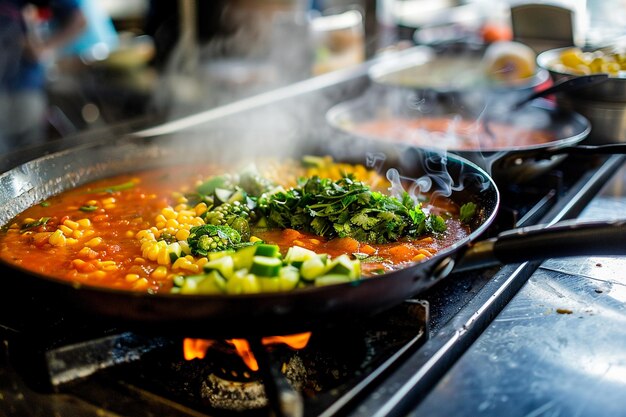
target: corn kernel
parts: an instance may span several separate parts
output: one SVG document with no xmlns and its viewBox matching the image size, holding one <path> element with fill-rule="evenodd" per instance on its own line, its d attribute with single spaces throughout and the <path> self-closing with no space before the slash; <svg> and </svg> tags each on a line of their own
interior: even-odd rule
<svg viewBox="0 0 626 417">
<path fill-rule="evenodd" d="M 427 256 L 421 253 L 418 254 L 412 258 L 412 261 L 418 262 L 419 261 L 423 261 L 421 260 L 427 259 Z"/>
<path fill-rule="evenodd" d="M 157 263 L 160 265 L 169 265 L 171 261 L 170 262 L 170 257 L 168 252 L 166 248 L 160 250 L 157 256 Z"/>
<path fill-rule="evenodd" d="M 249 240 L 252 243 L 254 243 L 262 241 L 263 240 L 255 236 L 251 236 Z"/>
<path fill-rule="evenodd" d="M 136 289 L 144 289 L 148 287 L 149 283 L 147 279 L 145 278 L 140 278 L 133 284 L 133 288 Z"/>
<path fill-rule="evenodd" d="M 66 226 L 74 230 L 78 229 L 80 225 L 79 224 L 79 223 L 68 219 L 63 222 L 63 224 Z"/>
<path fill-rule="evenodd" d="M 186 240 L 189 236 L 190 233 L 189 230 L 183 229 L 181 229 L 176 233 L 175 238 L 180 241 L 182 240 Z"/>
<path fill-rule="evenodd" d="M 78 243 L 78 240 L 74 238 L 67 238 L 66 241 L 66 245 L 73 245 Z"/>
<path fill-rule="evenodd" d="M 162 279 L 166 277 L 168 272 L 166 267 L 164 266 L 159 266 L 152 272 L 150 276 L 155 279 Z"/>
<path fill-rule="evenodd" d="M 145 259 L 140 257 L 136 257 L 134 260 L 134 263 L 141 264 L 146 263 L 146 260 Z"/>
<path fill-rule="evenodd" d="M 49 243 L 54 246 L 65 246 L 66 242 L 66 239 L 61 230 L 56 230 L 49 238 Z"/>
<path fill-rule="evenodd" d="M 199 216 L 207 211 L 207 204 L 203 202 L 202 202 L 198 204 L 197 204 L 194 209 L 196 217 L 197 216 Z"/>
<path fill-rule="evenodd" d="M 112 204 L 116 202 L 116 199 L 113 197 L 108 197 L 110 198 L 104 198 L 101 200 L 103 205 Z"/>
<path fill-rule="evenodd" d="M 117 206 L 114 204 L 106 204 L 102 207 L 104 207 L 104 209 L 109 210 L 113 209 Z"/>
<path fill-rule="evenodd" d="M 169 219 L 166 223 L 166 227 L 169 228 L 173 228 L 177 229 L 179 226 L 179 222 L 175 219 Z"/>
<path fill-rule="evenodd" d="M 85 246 L 92 248 L 97 246 L 101 244 L 103 240 L 101 237 L 95 237 L 89 240 L 90 241 L 85 242 Z"/>
<path fill-rule="evenodd" d="M 128 282 L 133 282 L 139 279 L 139 275 L 137 274 L 128 274 L 125 276 L 125 280 Z"/>
<path fill-rule="evenodd" d="M 107 275 L 106 271 L 98 270 L 94 272 L 93 271 L 92 275 L 94 278 L 101 279 L 105 278 Z"/>
<path fill-rule="evenodd" d="M 126 232 L 125 235 L 128 238 L 133 238 L 135 236 L 135 232 L 130 230 Z"/>
<path fill-rule="evenodd" d="M 164 217 L 164 221 L 176 218 L 177 214 L 171 207 L 165 207 L 161 212 L 162 217 Z M 157 218 L 159 217 L 158 215 Z"/>
<path fill-rule="evenodd" d="M 59 225 L 61 226 L 58 226 L 58 229 L 62 231 L 65 236 L 71 236 L 71 235 L 73 232 L 73 230 L 67 226 L 63 225 Z"/>
</svg>

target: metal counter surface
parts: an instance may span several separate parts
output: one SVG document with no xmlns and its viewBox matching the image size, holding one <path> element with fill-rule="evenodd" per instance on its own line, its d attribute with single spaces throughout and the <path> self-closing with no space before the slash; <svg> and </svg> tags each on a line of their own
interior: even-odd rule
<svg viewBox="0 0 626 417">
<path fill-rule="evenodd" d="M 409 416 L 523 416 L 530 417 L 551 416 L 626 416 L 626 256 L 620 257 L 579 257 L 562 260 L 552 259 L 545 261 L 487 329 Z M 580 218 L 584 220 L 626 218 L 626 166 L 623 166 L 581 214 Z"/>
</svg>

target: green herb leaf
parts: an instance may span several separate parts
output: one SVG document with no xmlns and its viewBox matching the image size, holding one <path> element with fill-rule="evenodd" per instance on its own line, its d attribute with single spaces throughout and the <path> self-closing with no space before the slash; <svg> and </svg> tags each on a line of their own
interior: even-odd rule
<svg viewBox="0 0 626 417">
<path fill-rule="evenodd" d="M 462 223 L 468 223 L 471 221 L 475 214 L 477 209 L 477 205 L 473 202 L 469 202 L 464 204 L 460 207 L 460 214 L 459 218 Z"/>
<path fill-rule="evenodd" d="M 24 232 L 25 231 L 38 227 L 45 225 L 50 219 L 50 217 L 43 217 L 35 221 L 22 224 L 20 231 Z"/>
<path fill-rule="evenodd" d="M 92 205 L 86 205 L 82 206 L 78 209 L 84 212 L 90 212 L 94 211 L 98 209 L 98 206 Z"/>
<path fill-rule="evenodd" d="M 119 191 L 121 191 L 133 188 L 136 184 L 132 181 L 130 181 L 125 183 L 94 189 L 87 191 L 90 193 L 111 193 Z"/>
</svg>

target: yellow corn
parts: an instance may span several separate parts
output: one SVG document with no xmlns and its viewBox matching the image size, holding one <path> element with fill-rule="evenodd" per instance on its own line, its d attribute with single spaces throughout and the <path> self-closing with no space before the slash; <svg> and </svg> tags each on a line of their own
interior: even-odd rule
<svg viewBox="0 0 626 417">
<path fill-rule="evenodd" d="M 182 241 L 186 240 L 189 236 L 190 233 L 189 230 L 184 229 L 180 229 L 175 235 L 176 239 L 180 241 Z"/>
<path fill-rule="evenodd" d="M 162 279 L 166 277 L 168 272 L 166 267 L 164 266 L 159 266 L 152 272 L 150 276 L 155 279 Z"/>
<path fill-rule="evenodd" d="M 169 265 L 171 261 L 170 258 L 167 248 L 160 248 L 159 252 L 156 259 L 158 264 L 161 265 Z"/>
<path fill-rule="evenodd" d="M 149 283 L 147 279 L 145 278 L 140 278 L 134 282 L 133 287 L 135 289 L 146 289 L 149 285 Z"/>
<path fill-rule="evenodd" d="M 68 219 L 66 220 L 65 220 L 63 224 L 73 230 L 79 229 L 80 225 L 78 222 L 76 222 Z"/>
<path fill-rule="evenodd" d="M 139 279 L 139 275 L 137 274 L 128 274 L 125 276 L 125 280 L 129 282 L 133 282 Z"/>
<path fill-rule="evenodd" d="M 66 242 L 66 238 L 61 230 L 57 229 L 49 238 L 49 243 L 54 246 L 65 246 Z"/>
<path fill-rule="evenodd" d="M 421 260 L 427 259 L 427 256 L 421 253 L 418 254 L 412 258 L 412 261 L 418 262 L 419 261 L 423 261 Z"/>
<path fill-rule="evenodd" d="M 101 237 L 94 237 L 85 243 L 85 246 L 92 248 L 93 248 L 101 244 L 103 240 Z"/>
<path fill-rule="evenodd" d="M 65 236 L 71 236 L 71 235 L 73 232 L 73 230 L 67 226 L 63 225 L 59 225 L 61 226 L 58 226 L 58 229 L 62 231 Z"/>
</svg>

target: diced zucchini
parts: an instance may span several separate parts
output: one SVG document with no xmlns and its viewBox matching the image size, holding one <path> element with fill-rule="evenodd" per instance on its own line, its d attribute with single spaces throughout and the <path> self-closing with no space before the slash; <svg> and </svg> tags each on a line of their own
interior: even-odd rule
<svg viewBox="0 0 626 417">
<path fill-rule="evenodd" d="M 326 165 L 326 161 L 327 162 L 325 158 L 321 156 L 309 155 L 304 155 L 301 161 L 303 166 L 308 167 L 320 168 Z"/>
<path fill-rule="evenodd" d="M 259 293 L 260 291 L 260 287 L 258 281 L 258 277 L 252 274 L 246 274 L 241 280 L 242 289 L 242 293 L 246 294 Z"/>
<path fill-rule="evenodd" d="M 242 294 L 259 293 L 261 290 L 259 285 L 258 278 L 254 274 L 250 274 L 245 270 L 238 270 L 226 283 L 226 292 L 229 294 L 235 294 L 233 295 Z"/>
<path fill-rule="evenodd" d="M 226 250 L 222 251 L 214 252 L 210 252 L 206 255 L 209 261 L 213 261 L 226 256 L 231 256 L 235 253 L 234 252 L 233 250 Z"/>
<path fill-rule="evenodd" d="M 356 278 L 355 272 L 355 268 L 352 261 L 348 255 L 343 254 L 331 260 L 326 270 L 325 275 L 345 275 L 352 278 Z"/>
<path fill-rule="evenodd" d="M 184 277 L 184 282 L 180 288 L 180 294 L 217 294 L 223 292 L 225 281 L 216 270 L 212 273 L 207 275 L 203 274 Z"/>
<path fill-rule="evenodd" d="M 182 248 L 178 242 L 173 242 L 168 245 L 168 252 L 170 260 L 172 263 L 176 261 L 179 257 L 181 257 L 182 252 Z"/>
<path fill-rule="evenodd" d="M 227 201 L 228 203 L 232 203 L 236 201 L 243 203 L 246 201 L 246 196 L 247 196 L 246 192 L 242 189 L 241 188 L 237 188 L 230 196 Z"/>
<path fill-rule="evenodd" d="M 276 292 L 281 290 L 281 282 L 280 277 L 277 276 L 273 277 L 257 277 L 260 289 L 263 292 Z"/>
<path fill-rule="evenodd" d="M 213 194 L 216 189 L 222 187 L 226 184 L 226 179 L 222 176 L 216 176 L 209 179 L 197 187 L 196 190 L 199 194 L 206 195 Z"/>
<path fill-rule="evenodd" d="M 184 284 L 185 280 L 185 276 L 179 275 L 173 278 L 173 285 L 176 287 L 180 287 Z"/>
<path fill-rule="evenodd" d="M 284 291 L 288 291 L 292 290 L 296 287 L 299 282 L 300 276 L 299 270 L 292 266 L 286 266 L 281 269 L 279 274 L 280 286 L 280 290 Z"/>
<path fill-rule="evenodd" d="M 216 188 L 215 191 L 215 195 L 216 199 L 220 201 L 221 203 L 225 203 L 228 202 L 230 198 L 234 193 L 232 190 L 223 188 Z"/>
<path fill-rule="evenodd" d="M 254 246 L 256 250 L 254 254 L 257 256 L 276 257 L 278 257 L 280 252 L 279 253 L 279 248 L 277 245 L 267 244 L 258 244 Z"/>
<path fill-rule="evenodd" d="M 234 253 L 232 255 L 235 271 L 243 268 L 248 269 L 252 266 L 252 262 L 256 251 L 256 246 L 247 246 L 239 249 Z"/>
<path fill-rule="evenodd" d="M 197 294 L 221 294 L 225 292 L 226 280 L 218 271 L 214 270 L 207 274 L 206 278 L 198 282 L 197 287 Z"/>
<path fill-rule="evenodd" d="M 316 256 L 306 260 L 301 264 L 300 271 L 301 276 L 304 280 L 311 281 L 317 277 L 324 274 L 326 269 L 326 265 L 320 256 Z"/>
<path fill-rule="evenodd" d="M 233 275 L 234 271 L 234 262 L 232 256 L 222 256 L 222 257 L 212 260 L 204 264 L 203 268 L 205 272 L 218 271 L 224 278 L 229 278 Z"/>
<path fill-rule="evenodd" d="M 179 241 L 177 242 L 179 245 L 181 249 L 181 256 L 190 255 L 191 253 L 188 243 L 185 239 L 184 241 Z"/>
<path fill-rule="evenodd" d="M 256 224 L 256 227 L 261 228 L 266 228 L 268 227 L 267 220 L 265 217 L 260 217 Z"/>
<path fill-rule="evenodd" d="M 288 250 L 285 256 L 285 262 L 289 264 L 294 264 L 299 263 L 299 265 L 302 265 L 302 262 L 315 257 L 318 255 L 314 251 L 298 246 L 291 246 Z"/>
<path fill-rule="evenodd" d="M 352 279 L 348 275 L 338 274 L 329 274 L 325 275 L 315 278 L 315 286 L 321 286 L 332 285 L 350 282 Z"/>
<path fill-rule="evenodd" d="M 254 256 L 252 265 L 249 272 L 257 276 L 272 277 L 276 277 L 279 273 L 282 266 L 282 261 L 277 258 L 273 258 L 262 256 Z"/>
</svg>

